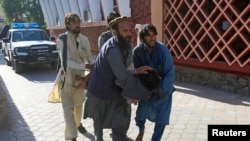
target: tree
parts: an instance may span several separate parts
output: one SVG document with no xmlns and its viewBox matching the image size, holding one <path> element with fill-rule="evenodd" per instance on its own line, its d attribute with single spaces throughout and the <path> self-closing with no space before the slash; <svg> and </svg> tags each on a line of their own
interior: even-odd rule
<svg viewBox="0 0 250 141">
<path fill-rule="evenodd" d="M 0 0 L 0 5 L 1 5 L 3 9 L 3 13 L 5 17 L 6 24 L 11 24 L 13 17 L 13 13 L 18 13 L 20 18 L 24 21 L 27 22 L 37 22 L 42 28 L 46 28 L 46 25 L 44 21 L 44 17 L 42 11 L 39 1 L 40 0 Z"/>
</svg>

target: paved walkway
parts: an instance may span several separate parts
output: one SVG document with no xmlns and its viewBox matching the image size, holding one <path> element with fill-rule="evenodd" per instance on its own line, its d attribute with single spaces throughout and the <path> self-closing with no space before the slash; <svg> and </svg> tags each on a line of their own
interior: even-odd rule
<svg viewBox="0 0 250 141">
<path fill-rule="evenodd" d="M 171 116 L 170 125 L 166 127 L 162 141 L 207 141 L 207 130 L 208 124 L 250 124 L 250 96 L 243 96 L 209 88 L 182 82 L 174 82 L 177 90 L 174 94 L 173 99 L 173 104 Z M 64 131 L 64 122 L 62 112 L 61 104 L 54 104 L 46 102 L 47 95 L 31 100 L 25 98 L 25 94 L 21 95 L 13 95 L 7 93 L 8 105 L 7 104 L 9 119 L 11 125 L 4 128 L 0 126 L 0 141 L 64 141 L 63 133 Z M 93 138 L 93 124 L 91 119 L 81 121 L 90 133 L 83 135 L 79 134 L 78 141 L 87 141 Z M 134 139 L 138 133 L 138 129 L 135 125 L 134 119 L 136 107 L 134 104 L 132 107 L 132 114 L 131 125 L 128 132 L 128 136 Z M 146 141 L 150 141 L 154 126 L 155 125 L 147 120 L 146 131 L 144 139 Z M 104 130 L 105 134 L 104 135 L 105 141 L 111 141 L 109 136 L 110 130 Z M 0 94 L 4 93 L 5 88 L 1 86 L 0 89 Z M 0 84 L 3 84 L 1 80 Z"/>
</svg>

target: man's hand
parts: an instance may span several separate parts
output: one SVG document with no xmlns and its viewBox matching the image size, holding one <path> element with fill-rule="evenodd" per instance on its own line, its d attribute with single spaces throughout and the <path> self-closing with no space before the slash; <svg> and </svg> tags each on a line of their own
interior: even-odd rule
<svg viewBox="0 0 250 141">
<path fill-rule="evenodd" d="M 86 89 L 87 87 L 87 81 L 89 80 L 90 74 L 89 74 L 86 76 L 82 77 L 78 75 L 75 76 L 76 83 L 77 84 L 72 87 L 76 88 L 82 88 Z"/>
<path fill-rule="evenodd" d="M 62 75 L 66 74 L 65 73 L 65 72 L 62 68 L 60 71 L 61 76 Z"/>
<path fill-rule="evenodd" d="M 136 74 L 142 74 L 145 73 L 143 74 L 147 73 L 148 70 L 152 70 L 153 68 L 149 66 L 142 66 L 136 69 Z"/>
</svg>

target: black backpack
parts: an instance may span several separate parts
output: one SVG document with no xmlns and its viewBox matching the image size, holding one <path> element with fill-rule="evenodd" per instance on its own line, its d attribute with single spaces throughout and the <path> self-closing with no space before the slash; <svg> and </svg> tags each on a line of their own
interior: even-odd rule
<svg viewBox="0 0 250 141">
<path fill-rule="evenodd" d="M 66 59 L 67 61 L 67 33 L 63 33 L 59 35 L 59 39 L 63 41 L 63 54 L 62 52 L 63 58 L 63 66 L 65 71 L 66 71 L 67 63 Z M 58 73 L 60 68 L 61 68 L 61 62 L 60 55 L 58 55 L 58 61 L 57 68 L 56 72 Z"/>
<path fill-rule="evenodd" d="M 59 35 L 59 39 L 62 40 L 63 40 L 63 50 L 62 54 L 63 58 L 63 66 L 66 73 L 67 61 L 67 33 L 63 33 Z M 57 71 L 56 69 L 57 75 L 61 67 L 61 61 L 59 53 L 58 56 Z M 65 77 L 61 88 L 61 90 L 64 86 L 65 80 Z"/>
</svg>

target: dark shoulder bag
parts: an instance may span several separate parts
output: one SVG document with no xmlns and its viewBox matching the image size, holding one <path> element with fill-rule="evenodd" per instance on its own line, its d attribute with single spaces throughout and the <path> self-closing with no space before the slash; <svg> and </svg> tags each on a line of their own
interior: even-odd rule
<svg viewBox="0 0 250 141">
<path fill-rule="evenodd" d="M 59 39 L 63 41 L 63 50 L 62 55 L 63 59 L 62 57 L 63 61 L 63 66 L 66 73 L 67 61 L 67 33 L 63 33 L 59 35 Z M 61 67 L 61 61 L 59 53 L 58 56 L 58 60 L 56 73 L 57 72 L 58 74 Z M 64 87 L 65 79 L 65 77 L 62 85 L 62 89 Z"/>
</svg>

